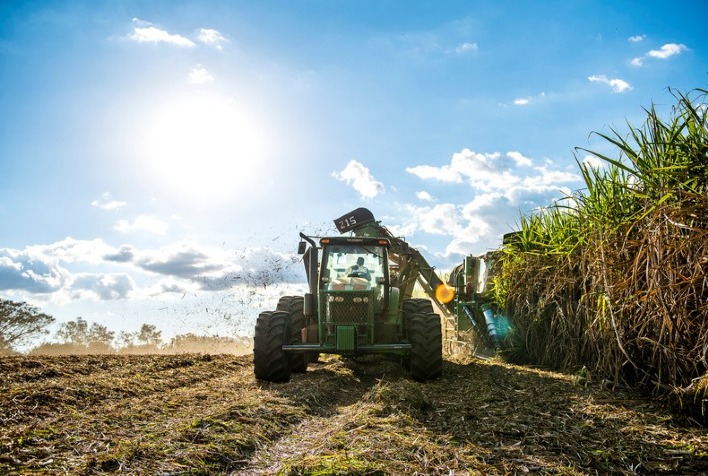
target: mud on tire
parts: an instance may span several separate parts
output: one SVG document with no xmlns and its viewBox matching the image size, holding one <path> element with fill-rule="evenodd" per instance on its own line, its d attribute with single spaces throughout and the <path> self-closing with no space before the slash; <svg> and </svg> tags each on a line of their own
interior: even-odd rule
<svg viewBox="0 0 708 476">
<path fill-rule="evenodd" d="M 290 380 L 291 370 L 291 356 L 284 351 L 282 346 L 289 342 L 291 331 L 289 313 L 280 311 L 267 311 L 259 314 L 256 323 L 254 341 L 254 371 L 257 379 L 274 382 L 286 382 Z"/>
</svg>

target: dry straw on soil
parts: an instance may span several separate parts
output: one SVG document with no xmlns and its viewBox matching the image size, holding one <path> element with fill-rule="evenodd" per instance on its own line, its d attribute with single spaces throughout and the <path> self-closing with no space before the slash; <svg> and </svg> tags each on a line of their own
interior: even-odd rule
<svg viewBox="0 0 708 476">
<path fill-rule="evenodd" d="M 85 356 L 0 358 L 0 474 L 77 475 L 108 474 L 215 475 L 281 474 L 286 475 L 382 475 L 559 474 L 574 475 L 597 474 L 674 473 L 697 474 L 708 470 L 708 437 L 703 429 L 684 426 L 652 402 L 627 393 L 609 391 L 598 381 L 491 361 L 445 362 L 442 378 L 423 384 L 411 381 L 398 363 L 373 358 L 359 361 L 328 357 L 285 384 L 258 383 L 254 378 L 251 357 L 184 355 L 176 356 Z"/>
</svg>

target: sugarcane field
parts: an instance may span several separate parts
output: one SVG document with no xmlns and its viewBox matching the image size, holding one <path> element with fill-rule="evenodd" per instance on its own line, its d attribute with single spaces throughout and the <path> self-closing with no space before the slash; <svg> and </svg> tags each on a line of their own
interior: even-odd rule
<svg viewBox="0 0 708 476">
<path fill-rule="evenodd" d="M 708 475 L 708 5 L 708 0 L 583 1 L 179 0 L 166 1 L 0 0 L 0 476 L 501 476 Z"/>
</svg>

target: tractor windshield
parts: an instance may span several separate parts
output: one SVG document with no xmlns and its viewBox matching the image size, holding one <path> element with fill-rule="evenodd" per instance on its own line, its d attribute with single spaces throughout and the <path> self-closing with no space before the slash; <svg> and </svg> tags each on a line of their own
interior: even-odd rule
<svg viewBox="0 0 708 476">
<path fill-rule="evenodd" d="M 329 289 L 370 289 L 385 280 L 376 278 L 385 278 L 386 248 L 378 246 L 341 245 L 333 245 L 323 249 L 323 268 L 322 285 Z"/>
</svg>

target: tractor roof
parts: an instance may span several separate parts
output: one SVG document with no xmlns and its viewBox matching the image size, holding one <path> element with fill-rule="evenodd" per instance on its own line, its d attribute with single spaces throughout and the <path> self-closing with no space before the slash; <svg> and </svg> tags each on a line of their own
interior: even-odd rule
<svg viewBox="0 0 708 476">
<path fill-rule="evenodd" d="M 323 246 L 338 245 L 374 246 L 384 246 L 389 249 L 390 245 L 390 241 L 386 238 L 368 237 L 326 237 L 320 239 L 320 244 Z"/>
</svg>

